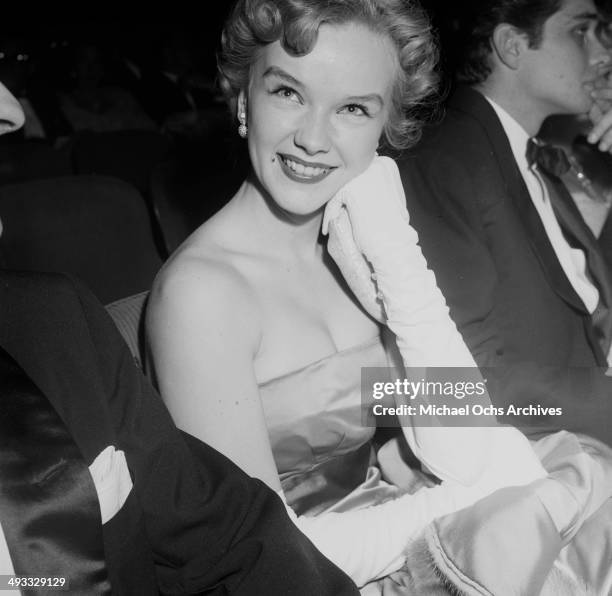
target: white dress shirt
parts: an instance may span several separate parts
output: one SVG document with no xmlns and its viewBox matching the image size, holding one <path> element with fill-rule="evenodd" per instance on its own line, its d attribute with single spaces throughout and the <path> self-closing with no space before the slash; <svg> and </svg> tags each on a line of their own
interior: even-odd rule
<svg viewBox="0 0 612 596">
<path fill-rule="evenodd" d="M 528 166 L 526 155 L 527 144 L 530 137 L 520 124 L 491 99 L 485 96 L 495 111 L 508 138 L 516 162 L 527 187 L 529 194 L 544 227 L 545 231 L 562 268 L 568 280 L 584 304 L 588 312 L 592 314 L 598 305 L 599 299 L 599 291 L 589 278 L 587 274 L 586 256 L 581 248 L 573 248 L 567 241 L 556 217 L 549 197 L 547 187 L 538 171 L 538 165 Z"/>
</svg>

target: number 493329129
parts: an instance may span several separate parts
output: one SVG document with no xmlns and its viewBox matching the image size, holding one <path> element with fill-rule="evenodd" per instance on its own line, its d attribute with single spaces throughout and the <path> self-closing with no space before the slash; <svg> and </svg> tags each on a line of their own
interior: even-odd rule
<svg viewBox="0 0 612 596">
<path fill-rule="evenodd" d="M 21 590 L 31 588 L 38 588 L 46 590 L 68 590 L 68 578 L 61 576 L 44 576 L 22 575 L 0 575 L 0 590 Z"/>
</svg>

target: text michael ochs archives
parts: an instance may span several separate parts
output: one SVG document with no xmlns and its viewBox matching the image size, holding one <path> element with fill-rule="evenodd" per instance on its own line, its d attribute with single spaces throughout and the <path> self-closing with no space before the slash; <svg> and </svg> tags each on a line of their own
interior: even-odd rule
<svg viewBox="0 0 612 596">
<path fill-rule="evenodd" d="M 499 403 L 494 400 L 488 382 L 479 369 L 432 367 L 406 370 L 407 374 L 404 378 L 393 377 L 394 369 L 374 368 L 362 368 L 362 390 L 363 420 L 366 425 L 393 426 L 408 424 L 414 426 L 478 426 L 497 425 L 502 418 L 526 418 L 534 423 L 543 418 L 563 415 L 563 408 L 535 403 Z"/>
</svg>

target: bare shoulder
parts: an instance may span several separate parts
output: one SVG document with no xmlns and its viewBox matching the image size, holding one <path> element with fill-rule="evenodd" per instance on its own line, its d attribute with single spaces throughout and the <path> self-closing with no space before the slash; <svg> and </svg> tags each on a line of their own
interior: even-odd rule
<svg viewBox="0 0 612 596">
<path fill-rule="evenodd" d="M 257 305 L 251 285 L 238 268 L 234 266 L 230 257 L 221 247 L 212 244 L 195 241 L 186 245 L 169 260 L 157 276 L 152 289 L 147 316 L 149 325 L 163 326 L 173 323 L 182 322 L 193 327 L 206 327 L 208 331 L 221 327 L 226 335 L 231 335 L 233 330 L 240 331 L 244 340 L 256 341 L 259 336 L 259 318 Z"/>
</svg>

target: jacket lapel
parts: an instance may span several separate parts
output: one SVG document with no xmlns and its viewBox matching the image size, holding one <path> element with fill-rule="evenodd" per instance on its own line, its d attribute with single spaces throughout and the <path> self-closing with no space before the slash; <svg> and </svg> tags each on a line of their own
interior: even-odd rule
<svg viewBox="0 0 612 596">
<path fill-rule="evenodd" d="M 468 114 L 479 122 L 485 131 L 493 148 L 492 156 L 496 163 L 503 185 L 504 193 L 515 206 L 519 217 L 525 228 L 527 238 L 532 250 L 540 263 L 543 273 L 556 293 L 571 306 L 584 314 L 588 314 L 584 304 L 569 281 L 562 268 L 551 244 L 516 163 L 510 144 L 503 128 L 493 108 L 482 94 L 466 86 L 459 86 L 449 102 L 453 108 Z"/>
</svg>

